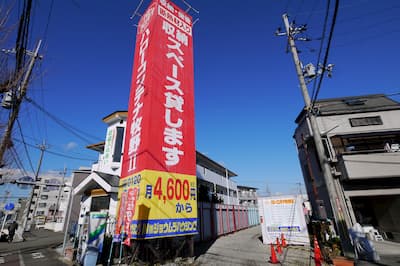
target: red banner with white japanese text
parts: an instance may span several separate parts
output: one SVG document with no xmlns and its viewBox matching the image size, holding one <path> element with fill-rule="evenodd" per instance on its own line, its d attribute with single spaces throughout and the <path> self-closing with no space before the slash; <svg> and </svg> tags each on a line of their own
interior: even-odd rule
<svg viewBox="0 0 400 266">
<path fill-rule="evenodd" d="M 128 235 L 134 238 L 150 238 L 177 235 L 192 234 L 196 232 L 197 207 L 196 202 L 196 168 L 194 118 L 194 96 L 192 30 L 192 20 L 190 16 L 171 2 L 166 0 L 156 0 L 151 3 L 142 17 L 138 25 L 137 35 L 128 111 L 120 186 L 119 199 L 128 192 L 127 204 L 120 204 L 120 208 L 125 208 L 126 212 L 118 211 L 119 215 L 133 214 L 132 217 L 123 218 L 119 217 L 116 222 L 125 223 L 116 226 L 116 233 L 120 234 L 119 228 L 123 227 L 125 232 L 131 228 Z M 126 209 L 130 205 L 129 191 L 135 188 L 138 193 L 134 200 L 136 209 Z M 166 223 L 171 223 L 170 229 L 166 230 Z M 181 226 L 179 230 L 175 230 L 173 223 L 177 226 Z M 136 225 L 135 230 L 132 229 L 132 224 Z M 185 227 L 190 220 L 190 227 Z M 148 229 L 151 223 L 153 229 Z M 160 233 L 161 224 L 163 228 Z"/>
</svg>

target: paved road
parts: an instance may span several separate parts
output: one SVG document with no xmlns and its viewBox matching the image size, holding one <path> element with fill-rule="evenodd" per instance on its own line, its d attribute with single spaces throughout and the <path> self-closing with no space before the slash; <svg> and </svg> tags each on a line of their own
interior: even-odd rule
<svg viewBox="0 0 400 266">
<path fill-rule="evenodd" d="M 270 246 L 262 243 L 260 226 L 255 226 L 229 235 L 220 237 L 214 242 L 209 244 L 197 257 L 195 261 L 195 265 L 229 265 L 236 266 L 243 265 L 262 266 L 269 265 L 268 261 L 270 257 Z M 311 257 L 312 252 L 310 246 L 291 246 L 284 249 L 281 255 L 277 254 L 277 256 L 282 265 L 288 265 L 305 266 L 314 265 L 314 261 Z"/>
<path fill-rule="evenodd" d="M 65 262 L 60 260 L 59 254 L 53 249 L 49 248 L 39 249 L 21 252 L 20 250 L 11 251 L 13 252 L 0 253 L 0 265 L 15 266 L 53 266 L 70 265 Z"/>
<path fill-rule="evenodd" d="M 255 226 L 226 236 L 221 237 L 201 249 L 196 256 L 195 265 L 252 265 L 256 266 L 261 265 L 269 265 L 268 260 L 270 256 L 270 247 L 262 244 L 261 237 L 261 231 L 259 226 Z M 374 263 L 365 261 L 357 261 L 354 265 L 365 266 L 379 265 L 382 266 L 400 266 L 400 243 L 385 241 L 380 242 L 372 241 L 381 259 L 378 263 Z M 282 265 L 311 265 L 315 265 L 314 261 L 312 257 L 313 253 L 311 248 L 306 246 L 290 246 L 284 250 L 282 255 L 278 254 L 278 258 Z"/>
<path fill-rule="evenodd" d="M 17 266 L 28 266 L 32 265 L 49 266 L 56 266 L 67 265 L 53 247 L 59 246 L 63 241 L 63 233 L 57 233 L 46 230 L 39 230 L 37 231 L 33 231 L 25 234 L 26 241 L 9 243 L 5 242 L 0 242 L 0 266 L 4 265 Z"/>
</svg>

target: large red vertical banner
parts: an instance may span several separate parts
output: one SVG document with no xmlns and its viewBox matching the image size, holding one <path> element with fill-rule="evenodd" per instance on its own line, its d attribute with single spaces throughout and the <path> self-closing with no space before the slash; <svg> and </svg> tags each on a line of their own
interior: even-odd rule
<svg viewBox="0 0 400 266">
<path fill-rule="evenodd" d="M 192 31 L 192 18 L 174 4 L 166 0 L 154 0 L 139 21 L 138 27 L 128 111 L 128 115 L 119 194 L 124 204 L 120 201 L 117 221 L 124 224 L 117 225 L 116 234 L 120 234 L 121 227 L 129 231 L 128 236 L 141 239 L 179 235 L 193 234 L 197 232 L 196 169 L 194 127 L 194 97 Z M 131 189 L 136 189 L 134 200 L 129 197 Z M 123 198 L 127 193 L 128 199 Z"/>
</svg>

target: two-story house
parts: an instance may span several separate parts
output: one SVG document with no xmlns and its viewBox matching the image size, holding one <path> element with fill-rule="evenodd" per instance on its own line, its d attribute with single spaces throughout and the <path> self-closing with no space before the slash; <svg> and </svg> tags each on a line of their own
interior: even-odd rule
<svg viewBox="0 0 400 266">
<path fill-rule="evenodd" d="M 400 103 L 382 94 L 320 100 L 316 102 L 317 122 L 333 177 L 333 183 L 339 196 L 343 198 L 345 205 L 341 207 L 346 209 L 350 215 L 352 224 L 357 222 L 363 225 L 372 225 L 389 239 L 400 241 L 400 173 Z M 333 218 L 332 210 L 312 136 L 310 124 L 306 111 L 304 109 L 296 119 L 297 126 L 294 135 L 298 150 L 299 159 L 308 195 L 311 202 L 315 218 Z"/>
</svg>

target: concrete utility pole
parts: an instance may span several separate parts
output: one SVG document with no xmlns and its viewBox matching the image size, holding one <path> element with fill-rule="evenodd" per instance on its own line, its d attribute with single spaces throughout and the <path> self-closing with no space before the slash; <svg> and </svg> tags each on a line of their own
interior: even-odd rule
<svg viewBox="0 0 400 266">
<path fill-rule="evenodd" d="M 28 223 L 30 210 L 30 207 L 32 203 L 34 192 L 35 189 L 33 188 L 30 198 L 30 200 L 28 203 L 28 212 L 26 216 L 26 222 L 25 227 L 26 225 L 28 229 L 25 231 L 30 231 L 32 223 L 33 223 L 33 219 L 35 215 L 37 208 L 40 195 L 41 187 L 39 187 L 39 192 L 37 195 L 37 199 L 35 200 L 33 213 L 32 214 L 32 218 L 30 222 L 31 223 Z M 40 171 L 44 153 L 47 148 L 47 147 L 44 140 L 43 143 L 40 145 L 39 146 L 40 151 L 41 151 L 39 160 L 37 168 L 34 179 L 35 184 L 38 180 L 38 178 Z"/>
<path fill-rule="evenodd" d="M 318 126 L 315 114 L 312 109 L 312 105 L 306 84 L 294 39 L 294 35 L 300 32 L 306 28 L 294 28 L 289 23 L 287 13 L 282 16 L 285 25 L 286 31 L 285 35 L 287 36 L 290 50 L 292 55 L 304 100 L 307 113 L 310 123 L 318 158 L 322 169 L 323 176 L 332 208 L 336 230 L 338 231 L 340 238 L 344 255 L 350 257 L 354 257 L 354 251 L 349 236 L 348 229 L 351 225 L 351 220 L 346 208 L 346 204 L 339 195 L 335 187 L 330 165 L 326 157 L 322 140 Z"/>
<path fill-rule="evenodd" d="M 59 210 L 59 207 L 60 199 L 62 188 L 64 188 L 64 184 L 65 180 L 66 170 L 67 170 L 65 166 L 64 167 L 63 172 L 62 183 L 59 187 L 57 201 L 53 214 L 53 221 L 56 222 L 56 212 L 60 211 Z"/>
<path fill-rule="evenodd" d="M 27 207 L 25 209 L 26 213 L 23 217 L 22 224 L 18 229 L 19 232 L 15 236 L 20 236 L 22 240 L 23 238 L 23 234 L 25 231 L 29 231 L 32 223 L 32 221 L 31 221 L 28 226 L 28 221 L 30 214 L 30 210 L 33 198 L 35 187 L 37 183 L 37 179 L 40 171 L 41 166 L 44 153 L 47 147 L 44 141 L 39 147 L 41 151 L 41 152 L 37 168 L 35 174 L 32 191 L 31 191 L 29 199 L 27 203 Z M 39 200 L 36 200 L 35 204 L 35 208 L 36 210 L 36 205 L 38 201 Z M 32 214 L 32 220 L 34 216 L 34 211 Z"/>
<path fill-rule="evenodd" d="M 12 109 L 7 125 L 7 127 L 3 136 L 2 140 L 0 144 L 0 167 L 3 163 L 3 159 L 5 151 L 12 145 L 11 140 L 11 136 L 13 128 L 15 121 L 18 116 L 20 108 L 22 101 L 26 94 L 27 89 L 30 78 L 35 62 L 37 58 L 41 58 L 38 53 L 41 45 L 41 41 L 40 39 L 34 51 L 31 55 L 32 57 L 27 70 L 25 73 L 24 77 L 19 88 L 19 93 L 15 97 L 14 106 L 13 104 Z"/>
</svg>

